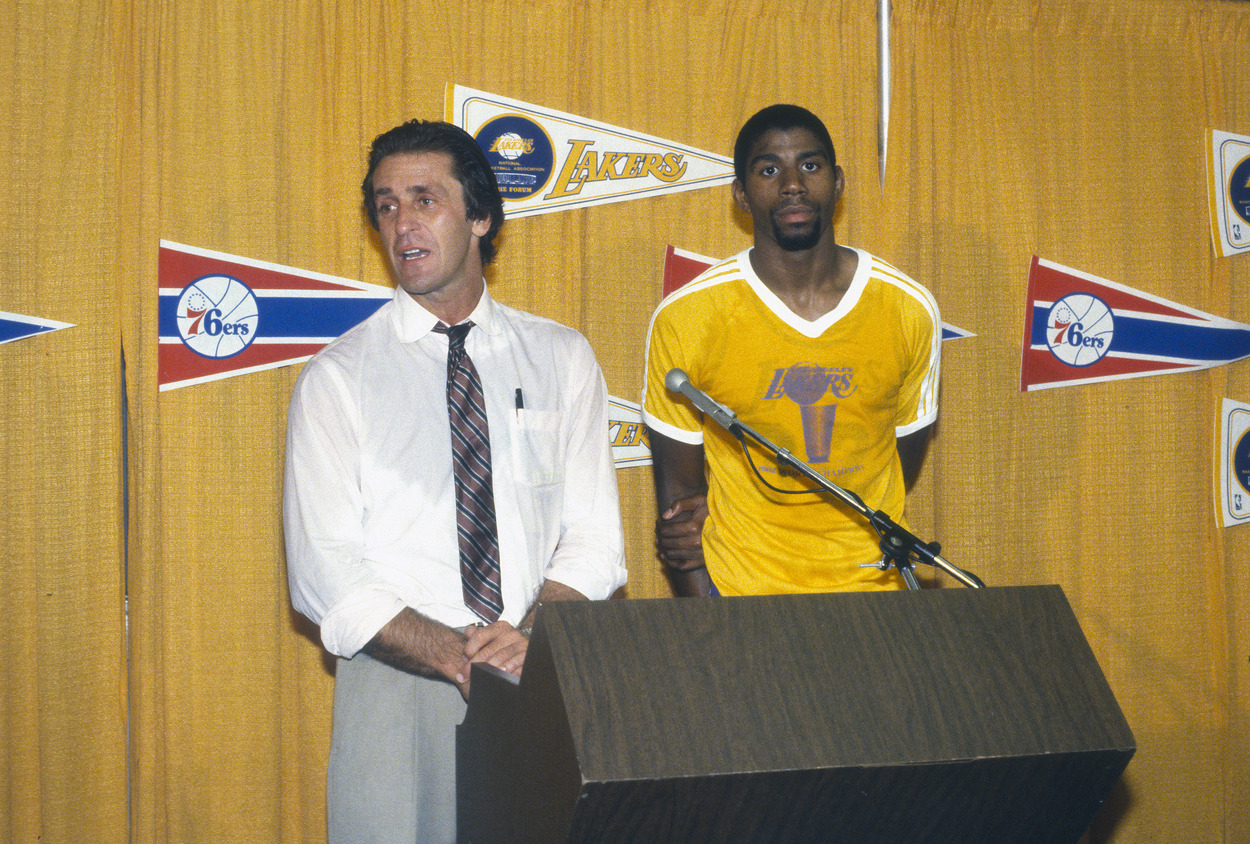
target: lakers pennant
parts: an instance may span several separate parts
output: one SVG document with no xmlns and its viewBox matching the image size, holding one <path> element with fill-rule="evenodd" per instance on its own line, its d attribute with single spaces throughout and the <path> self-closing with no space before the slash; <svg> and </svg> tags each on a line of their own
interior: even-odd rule
<svg viewBox="0 0 1250 844">
<path fill-rule="evenodd" d="M 446 119 L 469 132 L 487 155 L 503 196 L 506 216 L 513 218 L 727 184 L 734 178 L 732 159 L 630 130 L 456 85 L 448 85 Z"/>
<path fill-rule="evenodd" d="M 1223 257 L 1250 252 L 1250 137 L 1234 135 L 1226 132 L 1207 130 L 1208 190 L 1214 248 L 1217 255 Z"/>
<path fill-rule="evenodd" d="M 1250 523 L 1250 405 L 1224 398 L 1222 402 L 1222 411 L 1217 437 L 1219 448 L 1219 513 L 1223 526 Z"/>
</svg>

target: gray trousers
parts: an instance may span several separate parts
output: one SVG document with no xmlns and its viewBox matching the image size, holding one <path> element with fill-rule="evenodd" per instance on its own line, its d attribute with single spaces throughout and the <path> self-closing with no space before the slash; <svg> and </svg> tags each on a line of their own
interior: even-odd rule
<svg viewBox="0 0 1250 844">
<path fill-rule="evenodd" d="M 456 834 L 455 727 L 464 720 L 466 705 L 457 688 L 449 683 L 416 676 L 392 668 L 362 653 L 350 660 L 339 659 L 336 669 L 333 724 L 328 774 L 327 799 L 329 842 L 340 844 L 454 844 Z"/>
</svg>

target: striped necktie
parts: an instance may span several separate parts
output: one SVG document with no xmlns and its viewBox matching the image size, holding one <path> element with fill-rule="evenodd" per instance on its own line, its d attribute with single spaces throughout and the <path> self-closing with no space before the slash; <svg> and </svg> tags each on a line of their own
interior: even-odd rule
<svg viewBox="0 0 1250 844">
<path fill-rule="evenodd" d="M 441 321 L 434 330 L 449 335 L 446 393 L 450 424 L 455 488 L 459 557 L 464 600 L 467 606 L 486 621 L 496 621 L 503 610 L 498 539 L 493 491 L 489 433 L 482 387 L 478 373 L 465 349 L 465 337 L 474 324 L 470 321 L 449 328 Z"/>
</svg>

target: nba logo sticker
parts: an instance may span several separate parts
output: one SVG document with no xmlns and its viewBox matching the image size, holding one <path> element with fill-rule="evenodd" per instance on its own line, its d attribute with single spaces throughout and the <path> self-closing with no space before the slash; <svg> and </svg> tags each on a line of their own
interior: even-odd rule
<svg viewBox="0 0 1250 844">
<path fill-rule="evenodd" d="M 237 279 L 222 274 L 198 279 L 184 288 L 177 304 L 177 326 L 182 342 L 195 353 L 204 357 L 216 359 L 228 358 L 238 354 L 250 346 L 257 333 L 259 313 L 256 297 L 248 286 Z"/>
<path fill-rule="evenodd" d="M 1207 129 L 1206 153 L 1208 168 L 1208 201 L 1215 252 L 1220 258 L 1250 252 L 1250 137 Z"/>
<path fill-rule="evenodd" d="M 1247 238 L 1242 225 L 1250 225 L 1250 155 L 1246 155 L 1234 168 L 1228 182 L 1228 194 L 1230 206 L 1240 221 L 1234 224 L 1234 237 L 1239 241 Z"/>
<path fill-rule="evenodd" d="M 1224 398 L 1222 402 L 1222 415 L 1220 427 L 1220 479 L 1222 522 L 1225 527 L 1250 523 L 1250 405 Z"/>
<path fill-rule="evenodd" d="M 1230 475 L 1235 484 L 1233 491 L 1235 498 L 1234 510 L 1239 515 L 1250 513 L 1250 428 L 1241 432 L 1234 446 L 1232 453 L 1231 471 Z"/>
<path fill-rule="evenodd" d="M 1047 339 L 1048 348 L 1053 355 L 1068 366 L 1082 367 L 1092 365 L 1103 358 L 1110 349 L 1114 331 L 1114 320 L 1111 309 L 1099 298 L 1087 293 L 1072 293 L 1057 301 L 1051 309 Z"/>
</svg>

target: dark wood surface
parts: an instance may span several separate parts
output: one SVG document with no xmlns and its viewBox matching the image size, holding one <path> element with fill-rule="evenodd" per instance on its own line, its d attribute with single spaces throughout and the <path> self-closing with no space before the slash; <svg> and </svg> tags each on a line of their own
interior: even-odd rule
<svg viewBox="0 0 1250 844">
<path fill-rule="evenodd" d="M 953 840 L 1072 841 L 1079 837 L 1135 750 L 1134 739 L 1059 587 L 1001 587 L 992 589 L 553 604 L 542 608 L 521 685 L 496 690 L 474 677 L 474 698 L 461 734 L 462 808 L 481 804 L 484 789 L 513 820 L 509 838 L 474 813 L 463 840 L 640 842 Z"/>
</svg>

